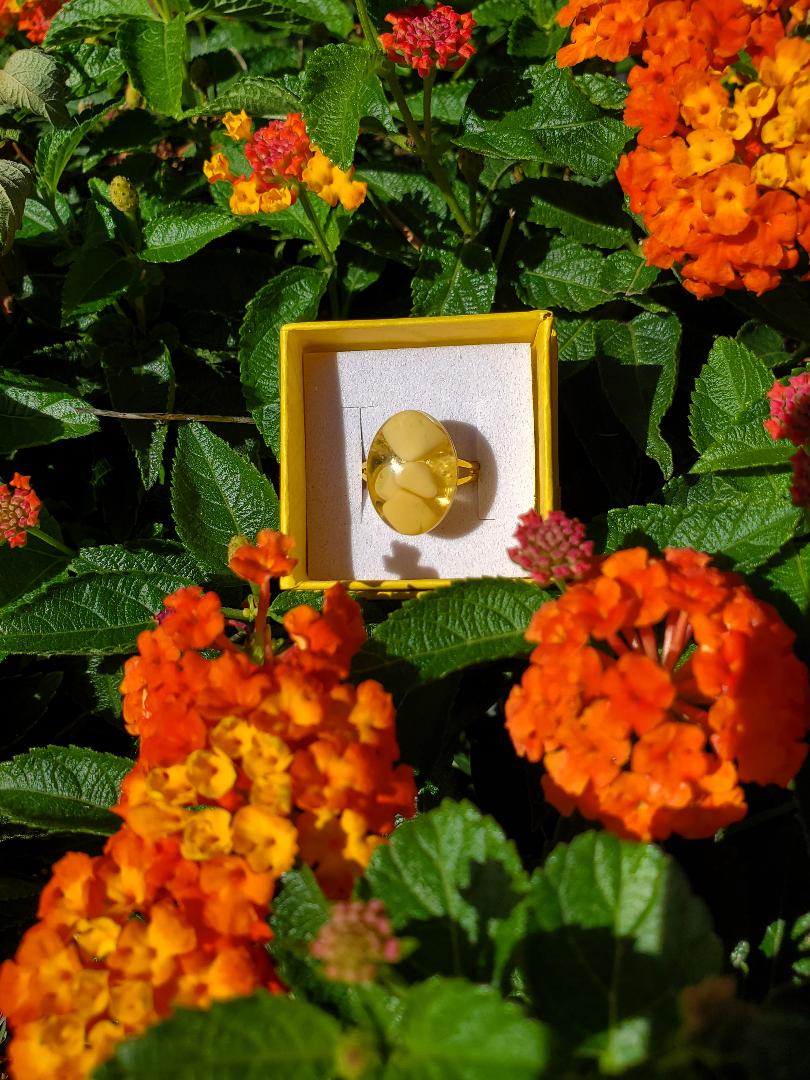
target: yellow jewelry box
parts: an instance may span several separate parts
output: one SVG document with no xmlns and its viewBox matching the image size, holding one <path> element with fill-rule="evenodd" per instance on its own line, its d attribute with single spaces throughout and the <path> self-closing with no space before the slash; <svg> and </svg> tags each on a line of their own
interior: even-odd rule
<svg viewBox="0 0 810 1080">
<path fill-rule="evenodd" d="M 281 589 L 323 590 L 341 579 L 350 589 L 394 597 L 450 584 L 455 577 L 418 577 L 418 566 L 413 576 L 353 580 L 351 576 L 326 580 L 324 574 L 312 573 L 310 562 L 317 538 L 309 535 L 314 508 L 307 509 L 307 414 L 308 358 L 310 367 L 326 355 L 393 349 L 395 357 L 409 349 L 423 358 L 433 356 L 421 350 L 443 349 L 434 362 L 438 362 L 456 346 L 528 345 L 531 393 L 534 451 L 534 506 L 542 514 L 557 506 L 556 376 L 557 372 L 556 336 L 550 311 L 528 311 L 485 315 L 287 324 L 280 330 L 280 529 L 296 538 L 294 554 L 299 561 L 291 574 L 281 579 Z M 310 462 L 310 468 L 331 468 L 330 461 Z M 361 454 L 357 462 L 357 483 L 360 484 Z M 369 386 L 375 378 L 369 369 Z"/>
</svg>

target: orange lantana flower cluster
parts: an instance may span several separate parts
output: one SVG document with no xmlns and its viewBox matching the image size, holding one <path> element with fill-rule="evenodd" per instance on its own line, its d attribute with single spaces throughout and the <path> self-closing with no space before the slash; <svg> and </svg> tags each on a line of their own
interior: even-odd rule
<svg viewBox="0 0 810 1080">
<path fill-rule="evenodd" d="M 662 839 L 676 832 L 688 837 L 704 837 L 745 816 L 746 804 L 740 782 L 786 785 L 798 771 L 808 751 L 803 739 L 809 723 L 810 689 L 807 670 L 791 651 L 794 636 L 771 606 L 756 599 L 737 575 L 711 567 L 709 556 L 686 549 L 666 551 L 664 559 L 654 559 L 639 547 L 608 556 L 585 582 L 571 586 L 560 599 L 545 604 L 534 616 L 526 636 L 537 645 L 520 686 L 514 688 L 506 704 L 507 726 L 518 754 L 545 764 L 544 789 L 548 800 L 564 814 L 578 810 L 623 835 L 640 839 Z"/>
<path fill-rule="evenodd" d="M 244 141 L 244 153 L 252 169 L 250 176 L 234 176 L 225 153 L 217 152 L 202 166 L 209 183 L 224 181 L 233 185 L 229 203 L 233 214 L 246 215 L 277 212 L 288 208 L 295 203 L 299 189 L 303 187 L 334 207 L 339 203 L 349 212 L 363 204 L 367 191 L 367 183 L 353 180 L 354 166 L 347 171 L 339 169 L 310 141 L 301 113 L 290 114 L 283 120 L 275 120 L 254 132 L 251 118 L 243 109 L 239 114 L 227 113 L 222 120 L 228 136 L 235 141 Z"/>
<path fill-rule="evenodd" d="M 800 247 L 810 251 L 810 42 L 798 34 L 810 11 L 810 0 L 596 0 L 571 0 L 558 16 L 563 25 L 574 25 L 572 40 L 556 57 L 562 67 L 596 55 L 616 62 L 634 53 L 641 61 L 629 72 L 624 118 L 629 125 L 639 128 L 637 148 L 622 158 L 617 173 L 634 213 L 640 214 L 649 235 L 643 246 L 648 263 L 665 268 L 678 267 L 685 287 L 698 297 L 719 295 L 727 289 L 746 289 L 758 295 L 778 285 L 782 272 L 796 266 Z"/>
<path fill-rule="evenodd" d="M 40 44 L 45 40 L 52 18 L 62 6 L 64 0 L 0 0 L 0 36 L 4 36 L 15 29 L 24 34 L 33 43 Z"/>
<path fill-rule="evenodd" d="M 125 822 L 97 858 L 72 852 L 58 862 L 40 900 L 38 923 L 26 933 L 16 956 L 0 968 L 0 1009 L 11 1023 L 10 1069 L 14 1080 L 82 1080 L 124 1040 L 181 1006 L 198 1008 L 264 987 L 280 990 L 266 949 L 268 909 L 278 878 L 299 859 L 311 866 L 328 896 L 345 898 L 383 836 L 393 829 L 395 816 L 413 814 L 415 793 L 411 769 L 395 764 L 398 755 L 391 699 L 377 682 L 344 683 L 351 657 L 366 637 L 357 605 L 337 586 L 327 593 L 322 615 L 308 608 L 294 608 L 283 619 L 295 646 L 258 664 L 228 639 L 218 597 L 189 587 L 169 597 L 159 627 L 139 635 L 137 656 L 127 661 L 123 686 L 126 728 L 141 738 L 138 762 L 125 780 L 116 810 Z M 285 538 L 268 531 L 235 553 L 233 563 L 265 568 L 264 578 L 290 569 Z M 202 657 L 202 649 L 218 650 L 214 660 Z"/>
</svg>

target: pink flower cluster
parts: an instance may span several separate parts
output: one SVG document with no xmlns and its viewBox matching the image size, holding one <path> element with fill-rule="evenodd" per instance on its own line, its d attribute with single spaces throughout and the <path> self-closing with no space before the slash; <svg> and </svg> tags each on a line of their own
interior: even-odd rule
<svg viewBox="0 0 810 1080">
<path fill-rule="evenodd" d="M 475 51 L 470 39 L 475 23 L 470 13 L 459 14 L 448 5 L 439 3 L 431 10 L 420 4 L 402 11 L 387 14 L 384 19 L 392 25 L 394 31 L 380 35 L 380 42 L 389 60 L 397 64 L 408 65 L 424 78 L 437 69 L 458 70 Z"/>
<path fill-rule="evenodd" d="M 9 484 L 0 484 L 0 547 L 5 540 L 11 547 L 20 547 L 25 545 L 27 541 L 26 529 L 37 526 L 41 502 L 30 485 L 30 477 L 15 473 Z"/>
<path fill-rule="evenodd" d="M 542 586 L 557 582 L 581 578 L 591 567 L 593 560 L 593 542 L 585 540 L 585 527 L 578 519 L 568 517 L 563 511 L 551 511 L 544 519 L 533 509 L 519 517 L 520 524 L 514 535 L 519 544 L 507 550 L 509 557 L 529 573 L 532 579 Z"/>
<path fill-rule="evenodd" d="M 324 963 L 324 973 L 329 979 L 351 983 L 361 983 L 373 981 L 380 965 L 397 963 L 401 955 L 401 944 L 393 935 L 392 927 L 383 902 L 377 898 L 366 903 L 359 901 L 342 901 L 335 904 L 328 919 L 311 945 L 311 954 Z"/>
<path fill-rule="evenodd" d="M 810 506 L 810 460 L 806 448 L 810 441 L 810 369 L 788 378 L 786 383 L 776 381 L 768 393 L 770 408 L 770 418 L 764 422 L 764 427 L 773 439 L 787 438 L 800 449 L 790 458 L 793 466 L 793 480 L 791 491 L 794 504 L 802 506 Z"/>
</svg>

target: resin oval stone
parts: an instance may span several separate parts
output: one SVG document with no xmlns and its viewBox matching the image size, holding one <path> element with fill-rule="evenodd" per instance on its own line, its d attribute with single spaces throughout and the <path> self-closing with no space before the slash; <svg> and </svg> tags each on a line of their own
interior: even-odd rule
<svg viewBox="0 0 810 1080">
<path fill-rule="evenodd" d="M 458 460 L 451 438 L 442 424 L 427 414 L 417 410 L 405 410 L 389 418 L 376 434 L 370 446 L 366 466 L 366 475 L 369 494 L 375 510 L 394 530 L 405 535 L 416 535 L 430 531 L 440 523 L 450 508 L 456 492 L 458 476 Z"/>
</svg>

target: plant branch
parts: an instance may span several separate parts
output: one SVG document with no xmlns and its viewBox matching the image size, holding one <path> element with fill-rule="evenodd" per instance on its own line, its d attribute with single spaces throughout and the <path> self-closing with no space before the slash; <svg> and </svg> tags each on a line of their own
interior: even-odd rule
<svg viewBox="0 0 810 1080">
<path fill-rule="evenodd" d="M 240 417 L 224 415 L 157 412 L 131 412 L 100 409 L 93 407 L 77 408 L 77 411 L 89 413 L 99 416 L 115 418 L 125 420 L 138 420 L 164 422 L 173 421 L 195 421 L 213 423 L 256 424 L 252 417 Z"/>
</svg>

